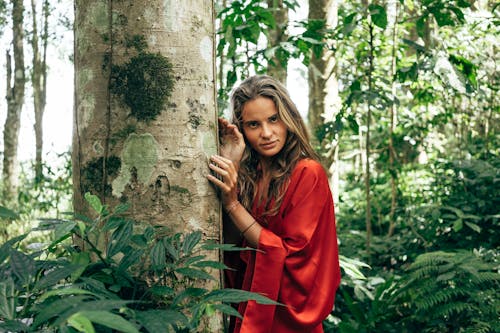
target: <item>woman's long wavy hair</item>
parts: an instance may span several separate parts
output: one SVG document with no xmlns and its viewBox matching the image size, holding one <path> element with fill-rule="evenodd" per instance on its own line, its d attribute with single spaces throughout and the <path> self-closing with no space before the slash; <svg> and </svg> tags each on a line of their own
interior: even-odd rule
<svg viewBox="0 0 500 333">
<path fill-rule="evenodd" d="M 303 120 L 295 105 L 292 101 L 285 87 L 278 81 L 268 75 L 256 75 L 245 80 L 233 91 L 231 102 L 233 114 L 232 122 L 238 126 L 239 130 L 243 133 L 242 113 L 245 104 L 259 97 L 269 98 L 274 102 L 280 118 L 288 129 L 286 142 L 282 150 L 272 158 L 270 169 L 271 177 L 268 193 L 266 195 L 265 209 L 262 217 L 276 215 L 284 197 L 291 173 L 299 160 L 307 157 L 318 161 L 318 156 L 310 145 L 309 136 Z M 247 143 L 240 165 L 238 183 L 240 194 L 240 199 L 243 205 L 251 212 L 252 205 L 257 195 L 257 183 L 260 177 L 259 166 L 259 157 L 256 151 Z M 274 204 L 270 204 L 274 199 Z"/>
</svg>

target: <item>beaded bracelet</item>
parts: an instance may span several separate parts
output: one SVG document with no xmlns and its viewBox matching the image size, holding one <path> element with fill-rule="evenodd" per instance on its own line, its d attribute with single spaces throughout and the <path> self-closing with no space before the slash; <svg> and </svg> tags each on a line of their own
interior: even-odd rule
<svg viewBox="0 0 500 333">
<path fill-rule="evenodd" d="M 242 236 L 244 236 L 244 235 L 253 225 L 257 223 L 257 221 L 255 220 L 239 234 Z"/>
<path fill-rule="evenodd" d="M 237 201 L 235 201 L 228 206 L 226 207 L 226 211 L 228 214 L 232 214 L 230 213 L 240 204 L 239 201 L 235 200 Z"/>
</svg>

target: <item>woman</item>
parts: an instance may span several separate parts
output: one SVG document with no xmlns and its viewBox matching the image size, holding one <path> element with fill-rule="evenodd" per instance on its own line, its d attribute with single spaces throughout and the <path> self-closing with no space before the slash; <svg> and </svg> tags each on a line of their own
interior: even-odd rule
<svg viewBox="0 0 500 333">
<path fill-rule="evenodd" d="M 285 89 L 279 82 L 268 76 L 253 76 L 244 81 L 232 94 L 233 123 L 220 119 L 221 154 L 212 156 L 209 166 L 214 174 L 206 177 L 220 189 L 222 203 L 233 226 L 243 239 L 243 244 L 259 250 L 238 253 L 238 262 L 232 265 L 238 271 L 227 279 L 230 286 L 262 294 L 285 305 L 262 305 L 252 301 L 239 304 L 238 310 L 243 317 L 232 323 L 235 333 L 257 333 L 261 332 L 284 333 L 312 333 L 323 332 L 322 322 L 333 308 L 335 292 L 340 282 L 340 274 L 333 202 L 326 174 L 310 144 L 304 123 Z M 225 240 L 234 236 L 229 227 L 225 227 Z"/>
</svg>

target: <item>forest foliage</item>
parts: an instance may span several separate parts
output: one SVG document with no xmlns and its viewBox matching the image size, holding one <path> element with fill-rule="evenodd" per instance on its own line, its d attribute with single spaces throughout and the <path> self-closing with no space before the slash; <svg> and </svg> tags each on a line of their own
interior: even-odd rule
<svg viewBox="0 0 500 333">
<path fill-rule="evenodd" d="M 325 75 L 338 82 L 340 107 L 318 127 L 310 129 L 327 170 L 338 169 L 337 229 L 343 277 L 332 313 L 324 322 L 325 332 L 500 332 L 499 213 L 499 85 L 498 62 L 499 6 L 491 1 L 442 0 L 382 1 L 344 1 L 337 4 L 338 25 L 329 27 L 324 19 L 289 20 L 287 37 L 277 45 L 267 45 L 266 37 L 277 24 L 267 1 L 251 0 L 217 1 L 217 50 L 220 110 L 226 109 L 229 92 L 238 81 L 252 73 L 266 73 L 268 62 L 288 63 L 297 58 L 305 68 L 325 51 L 334 53 L 335 68 Z M 99 216 L 95 219 L 63 213 L 68 210 L 72 189 L 70 178 L 71 162 L 67 154 L 63 167 L 44 166 L 43 179 L 34 181 L 32 165 L 24 166 L 17 200 L 0 206 L 2 244 L 0 257 L 0 330 L 29 331 L 52 328 L 62 332 L 119 330 L 156 332 L 158 323 L 179 332 L 196 331 L 201 319 L 218 311 L 235 315 L 230 303 L 256 296 L 233 290 L 211 291 L 200 287 L 199 280 L 210 279 L 205 270 L 226 268 L 220 263 L 207 260 L 195 252 L 202 246 L 236 251 L 235 247 L 201 243 L 199 234 L 170 235 L 160 228 L 146 227 L 120 216 L 126 205 L 110 213 L 94 195 L 87 196 Z M 113 240 L 102 257 L 89 236 L 100 222 Z M 282 1 L 289 11 L 301 11 L 298 0 Z M 86 249 L 77 247 L 69 240 L 75 237 L 86 243 Z"/>
</svg>

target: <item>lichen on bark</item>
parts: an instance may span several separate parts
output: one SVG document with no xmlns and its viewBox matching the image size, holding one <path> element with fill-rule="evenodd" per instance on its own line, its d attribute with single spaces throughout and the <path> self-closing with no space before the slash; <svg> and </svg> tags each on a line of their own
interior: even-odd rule
<svg viewBox="0 0 500 333">
<path fill-rule="evenodd" d="M 113 196 L 120 197 L 126 186 L 130 181 L 132 176 L 132 170 L 136 173 L 138 182 L 147 185 L 150 183 L 151 176 L 158 161 L 158 144 L 152 135 L 148 133 L 139 135 L 134 133 L 132 133 L 124 143 L 121 158 L 121 168 L 118 177 L 112 182 Z"/>
</svg>

